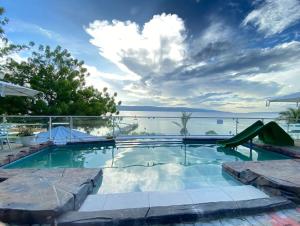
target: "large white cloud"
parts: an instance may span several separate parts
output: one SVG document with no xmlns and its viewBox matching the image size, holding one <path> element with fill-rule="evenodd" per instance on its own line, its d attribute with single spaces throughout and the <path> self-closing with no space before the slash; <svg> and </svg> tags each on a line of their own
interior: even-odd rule
<svg viewBox="0 0 300 226">
<path fill-rule="evenodd" d="M 239 43 L 240 38 L 231 28 L 221 21 L 214 21 L 196 37 L 189 35 L 183 20 L 176 15 L 164 14 L 155 16 L 141 27 L 137 23 L 130 21 L 94 21 L 85 29 L 91 36 L 91 43 L 97 47 L 101 55 L 115 64 L 124 72 L 120 75 L 100 72 L 93 68 L 94 82 L 97 77 L 102 77 L 100 83 L 104 81 L 119 93 L 124 104 L 146 105 L 148 104 L 176 106 L 205 107 L 215 107 L 219 109 L 233 111 L 243 109 L 240 111 L 253 110 L 263 110 L 265 98 L 287 91 L 288 82 L 297 79 L 295 73 L 289 73 L 289 79 L 284 82 L 279 79 L 271 80 L 274 73 L 283 75 L 293 67 L 296 71 L 300 70 L 300 46 L 300 42 L 294 41 L 267 48 L 248 48 Z"/>
<path fill-rule="evenodd" d="M 300 0 L 264 0 L 258 7 L 249 13 L 242 23 L 245 26 L 249 24 L 253 24 L 258 30 L 258 31 L 263 33 L 267 36 L 273 35 L 279 33 L 280 33 L 300 20 Z"/>
<path fill-rule="evenodd" d="M 159 75 L 173 71 L 177 67 L 181 66 L 182 62 L 185 57 L 185 53 L 186 49 L 185 44 L 185 28 L 183 20 L 176 15 L 166 14 L 154 16 L 149 22 L 145 23 L 142 28 L 134 22 L 128 21 L 124 22 L 115 20 L 111 22 L 97 20 L 90 24 L 86 31 L 92 36 L 91 43 L 98 47 L 101 55 L 114 63 L 127 73 L 130 73 L 134 76 L 140 75 L 145 76 L 150 76 Z"/>
</svg>

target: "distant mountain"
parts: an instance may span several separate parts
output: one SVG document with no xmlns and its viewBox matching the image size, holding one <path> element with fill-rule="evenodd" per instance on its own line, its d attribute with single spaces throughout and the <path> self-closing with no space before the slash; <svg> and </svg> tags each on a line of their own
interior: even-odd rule
<svg viewBox="0 0 300 226">
<path fill-rule="evenodd" d="M 179 107 L 165 107 L 147 106 L 124 106 L 120 105 L 122 106 L 118 106 L 118 110 L 121 111 L 151 111 L 170 112 L 201 112 L 220 113 L 228 113 L 226 112 L 219 111 L 206 109 L 197 108 Z"/>
</svg>

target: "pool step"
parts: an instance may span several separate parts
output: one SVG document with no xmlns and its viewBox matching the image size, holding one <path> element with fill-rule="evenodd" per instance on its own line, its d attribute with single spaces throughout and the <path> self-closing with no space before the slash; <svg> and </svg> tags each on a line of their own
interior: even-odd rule
<svg viewBox="0 0 300 226">
<path fill-rule="evenodd" d="M 156 141 L 150 140 L 145 140 L 143 141 L 139 140 L 135 141 L 133 140 L 131 141 L 119 141 L 116 143 L 116 147 L 119 148 L 127 148 L 139 146 L 143 146 L 156 147 L 164 145 L 174 145 L 179 146 L 177 145 L 182 145 L 182 141 L 178 140 L 154 140 Z"/>
<path fill-rule="evenodd" d="M 58 225 L 88 225 L 92 223 L 95 225 L 112 225 L 116 224 L 133 225 L 146 225 L 154 223 L 169 223 L 191 221 L 202 219 L 210 219 L 218 217 L 231 216 L 237 216 L 243 214 L 257 213 L 276 208 L 285 208 L 295 206 L 292 202 L 282 197 L 270 197 L 261 191 L 251 186 L 213 187 L 191 190 L 169 192 L 137 192 L 125 193 L 89 195 L 79 210 L 66 213 L 57 220 Z"/>
</svg>

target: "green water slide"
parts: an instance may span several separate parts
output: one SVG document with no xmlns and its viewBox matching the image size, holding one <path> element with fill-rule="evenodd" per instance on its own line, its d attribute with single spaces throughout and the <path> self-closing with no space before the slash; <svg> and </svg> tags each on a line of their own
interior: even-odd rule
<svg viewBox="0 0 300 226">
<path fill-rule="evenodd" d="M 235 147 L 239 145 L 243 144 L 257 136 L 259 136 L 259 138 L 263 143 L 268 144 L 282 146 L 294 146 L 294 141 L 276 122 L 272 121 L 264 125 L 262 121 L 259 120 L 244 130 L 242 132 L 231 138 L 226 140 L 220 141 L 217 143 L 224 147 Z"/>
</svg>

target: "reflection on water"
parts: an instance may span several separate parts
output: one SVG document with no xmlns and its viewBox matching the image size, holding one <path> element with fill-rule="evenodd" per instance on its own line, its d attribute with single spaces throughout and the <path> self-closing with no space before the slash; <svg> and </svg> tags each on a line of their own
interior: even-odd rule
<svg viewBox="0 0 300 226">
<path fill-rule="evenodd" d="M 64 167 L 95 168 L 103 168 L 103 176 L 98 193 L 132 192 L 133 191 L 174 190 L 193 189 L 208 186 L 217 186 L 236 185 L 239 183 L 221 170 L 222 162 L 235 161 L 268 160 L 286 158 L 281 155 L 263 150 L 250 150 L 245 147 L 240 147 L 236 150 L 222 148 L 215 145 L 187 145 L 181 143 L 165 144 L 151 143 L 146 144 L 140 143 L 131 144 L 126 143 L 115 146 L 85 145 L 76 145 L 51 148 L 10 165 L 6 168 L 60 168 Z"/>
</svg>

